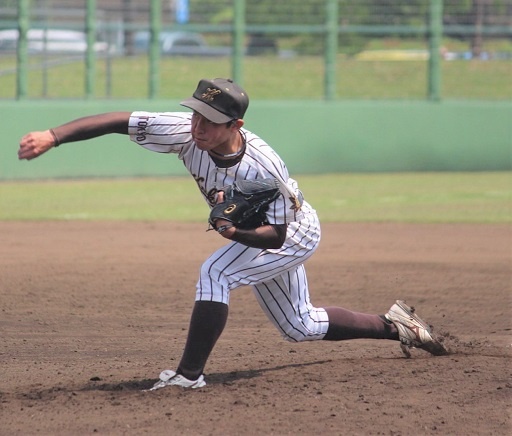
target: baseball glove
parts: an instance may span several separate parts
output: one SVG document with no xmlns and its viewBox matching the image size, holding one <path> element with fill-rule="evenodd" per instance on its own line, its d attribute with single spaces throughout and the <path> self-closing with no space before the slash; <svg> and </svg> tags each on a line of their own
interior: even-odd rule
<svg viewBox="0 0 512 436">
<path fill-rule="evenodd" d="M 276 200 L 280 193 L 278 180 L 272 178 L 256 180 L 247 180 L 237 181 L 221 190 L 224 191 L 224 201 L 215 205 L 212 209 L 209 216 L 209 223 L 214 229 L 216 220 L 221 219 L 229 221 L 236 227 L 242 229 L 251 229 L 259 227 L 265 223 L 266 219 L 266 212 L 272 202 Z"/>
</svg>

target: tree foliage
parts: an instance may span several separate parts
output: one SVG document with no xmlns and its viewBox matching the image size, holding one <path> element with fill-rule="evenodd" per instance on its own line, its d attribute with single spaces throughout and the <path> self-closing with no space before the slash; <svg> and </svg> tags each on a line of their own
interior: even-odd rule
<svg viewBox="0 0 512 436">
<path fill-rule="evenodd" d="M 430 0 L 338 0 L 339 25 L 366 26 L 424 26 L 428 23 Z M 285 1 L 265 0 L 246 0 L 246 25 L 294 25 L 301 26 L 322 25 L 326 22 L 327 0 L 289 0 Z M 484 24 L 511 24 L 512 0 L 443 0 L 443 21 L 446 26 L 464 25 L 469 27 Z M 272 33 L 264 32 L 266 38 L 293 40 L 293 48 L 302 53 L 317 53 L 323 49 L 324 39 L 321 33 L 298 32 L 294 35 L 272 31 Z M 215 22 L 228 22 L 232 17 L 232 6 L 222 2 L 199 0 L 190 0 L 191 11 L 195 11 L 200 15 L 205 15 L 207 2 L 209 10 L 215 9 Z M 340 33 L 339 42 L 340 51 L 350 54 L 360 51 L 370 37 L 380 36 L 374 32 L 370 36 L 359 33 Z M 458 33 L 451 32 L 447 34 L 470 42 L 474 52 L 483 38 L 474 32 Z"/>
</svg>

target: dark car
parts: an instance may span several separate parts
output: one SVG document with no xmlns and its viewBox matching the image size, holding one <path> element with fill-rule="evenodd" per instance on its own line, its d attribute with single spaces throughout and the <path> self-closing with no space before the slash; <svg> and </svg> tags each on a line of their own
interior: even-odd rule
<svg viewBox="0 0 512 436">
<path fill-rule="evenodd" d="M 160 43 L 161 53 L 165 55 L 182 56 L 229 56 L 232 52 L 231 47 L 211 46 L 208 45 L 201 34 L 192 32 L 160 32 Z M 144 52 L 148 52 L 150 47 L 150 35 L 149 31 L 137 31 L 134 36 L 134 51 L 138 53 Z"/>
</svg>

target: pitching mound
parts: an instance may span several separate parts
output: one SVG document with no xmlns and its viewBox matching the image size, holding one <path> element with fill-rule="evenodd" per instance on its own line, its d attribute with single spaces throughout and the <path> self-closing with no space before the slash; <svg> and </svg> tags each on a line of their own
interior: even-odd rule
<svg viewBox="0 0 512 436">
<path fill-rule="evenodd" d="M 408 435 L 430 434 L 507 435 L 511 432 L 510 412 L 511 398 L 511 226 L 504 225 L 324 224 L 321 248 L 306 265 L 314 305 L 337 305 L 363 312 L 384 313 L 398 297 L 415 306 L 419 315 L 431 323 L 450 353 L 436 358 L 418 349 L 409 360 L 404 358 L 396 342 L 368 340 L 293 344 L 283 341 L 261 312 L 249 287 L 233 291 L 228 324 L 206 367 L 207 387 L 196 391 L 168 388 L 153 392 L 143 392 L 155 382 L 161 370 L 176 368 L 185 341 L 200 264 L 223 240 L 213 232 L 205 233 L 205 225 L 168 223 L 2 222 L 0 253 L 0 373 L 0 435 L 150 434 L 217 435 L 321 434 Z"/>
</svg>

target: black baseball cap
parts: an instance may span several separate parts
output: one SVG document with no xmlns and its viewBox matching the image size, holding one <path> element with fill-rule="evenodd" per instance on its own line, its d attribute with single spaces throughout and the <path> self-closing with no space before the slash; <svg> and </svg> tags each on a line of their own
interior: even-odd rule
<svg viewBox="0 0 512 436">
<path fill-rule="evenodd" d="M 192 109 L 214 123 L 226 123 L 232 120 L 243 118 L 249 104 L 249 100 L 248 96 L 244 90 L 230 79 L 217 78 L 215 79 L 204 79 L 200 80 L 196 90 L 191 98 L 186 99 L 179 104 Z"/>
</svg>

